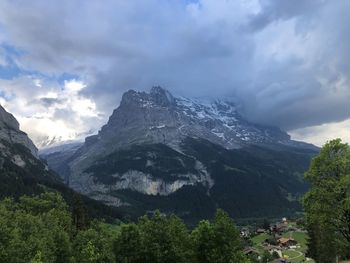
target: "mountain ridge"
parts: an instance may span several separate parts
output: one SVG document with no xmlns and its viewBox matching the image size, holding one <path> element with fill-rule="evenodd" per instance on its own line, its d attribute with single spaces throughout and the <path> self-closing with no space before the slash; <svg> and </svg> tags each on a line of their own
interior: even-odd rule
<svg viewBox="0 0 350 263">
<path fill-rule="evenodd" d="M 118 143 L 127 145 L 131 143 L 135 143 L 135 140 L 131 142 L 130 137 L 137 137 L 137 139 L 152 142 L 158 141 L 164 143 L 174 144 L 174 139 L 177 143 L 185 137 L 199 137 L 204 138 L 219 144 L 226 148 L 238 148 L 248 143 L 257 144 L 271 143 L 282 144 L 299 147 L 313 147 L 312 145 L 302 142 L 293 141 L 288 134 L 276 127 L 254 124 L 245 120 L 237 110 L 235 106 L 232 102 L 223 100 L 216 100 L 209 102 L 204 102 L 198 99 L 190 99 L 183 97 L 175 97 L 168 91 L 160 87 L 153 87 L 149 93 L 130 90 L 124 93 L 119 107 L 114 110 L 106 125 L 102 126 L 98 134 L 87 138 L 87 143 L 92 144 L 99 140 L 103 140 L 105 136 L 109 140 L 117 135 L 113 130 L 118 129 L 118 131 L 123 132 L 123 126 L 129 127 L 125 140 L 120 139 Z M 135 136 L 129 132 L 137 129 L 147 133 L 143 137 L 138 134 Z"/>
<path fill-rule="evenodd" d="M 291 140 L 289 135 L 278 128 L 250 123 L 241 116 L 232 102 L 219 100 L 207 102 L 180 97 L 174 97 L 171 93 L 160 87 L 153 87 L 149 93 L 130 90 L 123 95 L 120 106 L 115 109 L 107 122 L 96 135 L 87 137 L 84 144 L 73 153 L 62 158 L 60 154 L 46 156 L 49 164 L 55 159 L 55 165 L 71 188 L 107 204 L 124 208 L 129 211 L 136 209 L 142 214 L 149 210 L 159 208 L 180 214 L 189 215 L 189 220 L 202 218 L 213 213 L 215 207 L 224 205 L 233 216 L 249 217 L 249 211 L 243 207 L 247 202 L 258 212 L 254 214 L 263 214 L 264 209 L 273 215 L 275 211 L 297 211 L 300 207 L 300 203 L 296 201 L 306 189 L 307 184 L 302 180 L 302 174 L 306 170 L 311 157 L 317 152 L 317 148 L 312 145 Z M 190 201 L 191 205 L 185 204 L 183 198 L 190 197 L 200 201 L 200 209 L 206 212 L 196 213 L 195 205 Z M 233 190 L 241 193 L 241 197 L 231 192 Z M 243 187 L 247 187 L 247 193 L 241 192 Z M 259 200 L 266 200 L 267 205 L 262 204 Z M 226 205 L 232 201 L 237 205 Z M 62 166 L 56 161 L 63 160 Z M 293 159 L 301 161 L 296 163 Z M 179 208 L 180 203 L 184 208 Z M 285 206 L 282 210 L 281 203 Z"/>
</svg>

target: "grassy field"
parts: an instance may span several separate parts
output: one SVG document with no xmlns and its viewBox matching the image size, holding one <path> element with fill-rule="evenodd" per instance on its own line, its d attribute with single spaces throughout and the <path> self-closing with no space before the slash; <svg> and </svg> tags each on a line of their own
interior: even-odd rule
<svg viewBox="0 0 350 263">
<path fill-rule="evenodd" d="M 305 255 L 307 248 L 307 234 L 304 232 L 300 232 L 296 231 L 298 232 L 288 232 L 282 235 L 285 237 L 290 237 L 296 240 L 297 241 L 300 248 L 298 248 L 294 250 L 290 250 L 290 249 L 283 252 L 283 254 L 289 256 L 290 259 L 292 263 L 296 263 L 305 262 Z"/>
<path fill-rule="evenodd" d="M 307 249 L 307 234 L 304 232 L 288 232 L 284 234 L 283 233 L 283 237 L 287 237 L 288 238 L 290 237 L 294 239 L 298 242 L 298 245 L 300 245 L 300 249 L 297 249 L 297 250 L 302 252 L 305 253 Z"/>
<path fill-rule="evenodd" d="M 261 244 L 263 241 L 271 237 L 270 235 L 266 234 L 262 234 L 258 235 L 252 238 L 253 246 L 256 249 L 262 254 L 264 251 L 264 249 L 262 245 Z"/>
<path fill-rule="evenodd" d="M 265 234 L 261 234 L 256 236 L 252 238 L 252 241 L 254 245 L 259 245 L 265 240 L 271 237 L 269 234 L 263 233 Z"/>
<path fill-rule="evenodd" d="M 283 251 L 283 255 L 286 256 L 288 256 L 288 258 L 295 258 L 300 256 L 300 252 L 299 252 L 292 250 L 285 250 L 287 251 Z"/>
</svg>

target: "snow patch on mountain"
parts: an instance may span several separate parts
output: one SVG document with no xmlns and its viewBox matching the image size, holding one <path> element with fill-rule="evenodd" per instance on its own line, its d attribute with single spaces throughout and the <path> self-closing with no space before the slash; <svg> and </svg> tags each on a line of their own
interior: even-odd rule
<svg viewBox="0 0 350 263">
<path fill-rule="evenodd" d="M 116 179 L 109 182 L 97 181 L 94 173 L 85 172 L 98 160 L 102 160 L 111 154 L 127 149 L 134 145 L 153 145 L 162 144 L 188 157 L 181 147 L 187 138 L 203 139 L 227 149 L 235 149 L 255 145 L 274 147 L 279 145 L 305 148 L 312 147 L 308 144 L 292 141 L 287 133 L 276 127 L 271 127 L 249 122 L 240 114 L 235 104 L 228 100 L 213 100 L 191 99 L 183 97 L 175 97 L 169 92 L 159 87 L 153 87 L 149 93 L 130 90 L 124 93 L 119 107 L 115 109 L 109 119 L 107 124 L 103 126 L 97 135 L 87 137 L 84 144 L 66 159 L 64 171 L 70 171 L 67 180 L 70 186 L 76 190 L 92 196 L 99 192 L 98 198 L 105 196 L 113 196 L 113 191 L 127 189 L 149 195 L 169 195 L 188 185 L 202 185 L 209 190 L 215 183 L 207 169 L 197 159 L 196 168 L 197 172 L 180 173 L 174 174 L 170 181 L 150 173 L 146 169 L 141 171 L 131 167 L 125 172 L 114 174 L 104 174 Z M 147 156 L 145 160 L 145 166 L 154 168 L 153 156 Z M 60 168 L 58 162 L 62 159 L 54 155 L 54 165 Z M 116 199 L 105 200 L 105 201 L 119 203 Z"/>
</svg>

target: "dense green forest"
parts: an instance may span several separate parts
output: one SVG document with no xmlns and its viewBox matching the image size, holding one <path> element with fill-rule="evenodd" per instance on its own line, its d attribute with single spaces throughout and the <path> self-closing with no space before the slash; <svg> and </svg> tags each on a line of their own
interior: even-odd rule
<svg viewBox="0 0 350 263">
<path fill-rule="evenodd" d="M 249 262 L 243 253 L 243 245 L 239 236 L 239 232 L 230 218 L 224 211 L 218 210 L 213 222 L 201 221 L 191 232 L 179 217 L 172 215 L 168 217 L 156 211 L 152 216 L 143 216 L 135 223 L 126 224 L 122 223 L 111 225 L 101 221 L 89 220 L 81 200 L 78 196 L 71 208 L 67 205 L 61 195 L 51 192 L 32 197 L 24 196 L 17 201 L 8 197 L 0 202 L 0 254 L 1 262 L 17 263 L 28 262 L 34 263 L 45 262 L 77 262 L 81 263 L 88 262 L 199 262 L 230 262 L 234 263 Z"/>
</svg>

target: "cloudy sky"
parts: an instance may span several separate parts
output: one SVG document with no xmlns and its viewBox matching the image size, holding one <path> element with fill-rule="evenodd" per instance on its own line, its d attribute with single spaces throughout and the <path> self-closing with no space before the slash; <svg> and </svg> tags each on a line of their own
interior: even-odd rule
<svg viewBox="0 0 350 263">
<path fill-rule="evenodd" d="M 346 0 L 181 0 L 63 0 L 57 1 L 35 0 L 0 0 L 0 104 L 13 113 L 21 123 L 21 127 L 39 144 L 44 140 L 56 137 L 65 140 L 80 138 L 97 131 L 119 103 L 122 93 L 128 89 L 149 90 L 151 86 L 160 85 L 179 95 L 202 97 L 232 97 L 239 103 L 243 114 L 251 121 L 278 126 L 290 132 L 294 138 L 321 145 L 327 140 L 339 136 L 350 143 L 350 15 L 350 1 Z"/>
</svg>

